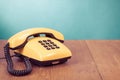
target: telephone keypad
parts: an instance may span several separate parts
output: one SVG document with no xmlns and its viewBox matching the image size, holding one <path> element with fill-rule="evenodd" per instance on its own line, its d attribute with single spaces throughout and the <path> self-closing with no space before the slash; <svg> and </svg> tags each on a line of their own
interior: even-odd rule
<svg viewBox="0 0 120 80">
<path fill-rule="evenodd" d="M 52 41 L 50 40 L 39 40 L 41 41 L 37 41 L 42 45 L 44 45 L 42 46 L 48 50 L 55 49 L 59 49 L 60 47 Z"/>
</svg>

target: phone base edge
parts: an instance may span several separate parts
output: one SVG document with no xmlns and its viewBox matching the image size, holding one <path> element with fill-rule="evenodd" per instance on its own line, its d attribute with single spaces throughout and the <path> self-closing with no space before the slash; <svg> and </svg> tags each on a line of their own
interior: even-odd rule
<svg viewBox="0 0 120 80">
<path fill-rule="evenodd" d="M 69 57 L 67 57 L 59 59 L 46 61 L 39 61 L 34 59 L 30 59 L 30 61 L 33 62 L 31 63 L 36 65 L 39 66 L 48 66 L 60 64 L 67 62 L 67 60 L 71 58 L 71 56 Z"/>
</svg>

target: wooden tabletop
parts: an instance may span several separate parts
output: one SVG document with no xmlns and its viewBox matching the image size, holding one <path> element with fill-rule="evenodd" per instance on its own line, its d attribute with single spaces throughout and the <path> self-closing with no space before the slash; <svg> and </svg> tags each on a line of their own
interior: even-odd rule
<svg viewBox="0 0 120 80">
<path fill-rule="evenodd" d="M 35 65 L 32 65 L 33 67 L 32 73 L 26 76 L 18 77 L 11 75 L 7 72 L 6 66 L 6 60 L 4 59 L 0 59 L 0 80 L 120 80 L 120 40 L 66 40 L 64 44 L 71 50 L 73 57 L 66 62 L 66 63 L 54 66 L 46 67 L 39 67 Z M 24 67 L 22 61 L 21 61 L 18 59 L 13 57 L 14 64 L 16 69 Z M 6 43 L 6 40 L 0 40 L 0 57 L 4 57 L 4 55 L 3 48 Z"/>
</svg>

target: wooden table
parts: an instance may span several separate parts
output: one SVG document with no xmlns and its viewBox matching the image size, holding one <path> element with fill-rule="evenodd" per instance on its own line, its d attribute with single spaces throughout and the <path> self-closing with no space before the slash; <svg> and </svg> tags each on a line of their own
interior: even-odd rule
<svg viewBox="0 0 120 80">
<path fill-rule="evenodd" d="M 26 76 L 19 77 L 13 76 L 8 73 L 6 69 L 6 60 L 4 59 L 0 59 L 0 80 L 120 80 L 120 40 L 66 40 L 64 44 L 71 50 L 73 55 L 71 59 L 67 62 L 65 64 L 55 65 L 57 66 L 44 67 L 40 67 L 33 65 L 33 68 L 32 73 Z M 19 68 L 24 67 L 22 62 L 19 59 L 13 58 L 15 66 L 15 68 Z M 0 40 L 0 57 L 4 57 L 3 47 L 6 43 L 6 40 Z"/>
</svg>

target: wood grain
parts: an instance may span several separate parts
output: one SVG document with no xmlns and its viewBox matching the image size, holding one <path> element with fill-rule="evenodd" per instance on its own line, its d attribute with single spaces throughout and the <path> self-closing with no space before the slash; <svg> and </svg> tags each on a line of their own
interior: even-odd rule
<svg viewBox="0 0 120 80">
<path fill-rule="evenodd" d="M 120 40 L 90 40 L 92 41 L 88 40 L 90 41 L 86 41 L 88 46 L 89 46 L 89 48 L 96 64 L 98 68 L 98 70 L 100 73 L 103 79 L 104 80 L 120 80 Z"/>
<path fill-rule="evenodd" d="M 66 62 L 66 63 L 54 66 L 46 67 L 41 67 L 34 65 L 33 64 L 33 68 L 32 73 L 26 76 L 18 77 L 11 75 L 7 72 L 6 66 L 6 60 L 4 59 L 0 59 L 0 79 L 9 80 L 27 80 L 25 79 L 32 80 L 120 80 L 120 76 L 119 78 L 120 72 L 120 41 L 118 40 L 109 41 L 105 40 L 70 40 L 66 40 L 64 44 L 71 50 L 72 54 L 73 54 L 71 59 Z M 23 62 L 19 59 L 17 58 L 12 58 L 14 62 L 15 66 L 16 69 L 20 69 L 24 68 Z M 0 40 L 0 57 L 4 57 L 4 55 L 3 48 L 6 43 L 6 40 Z"/>
</svg>

